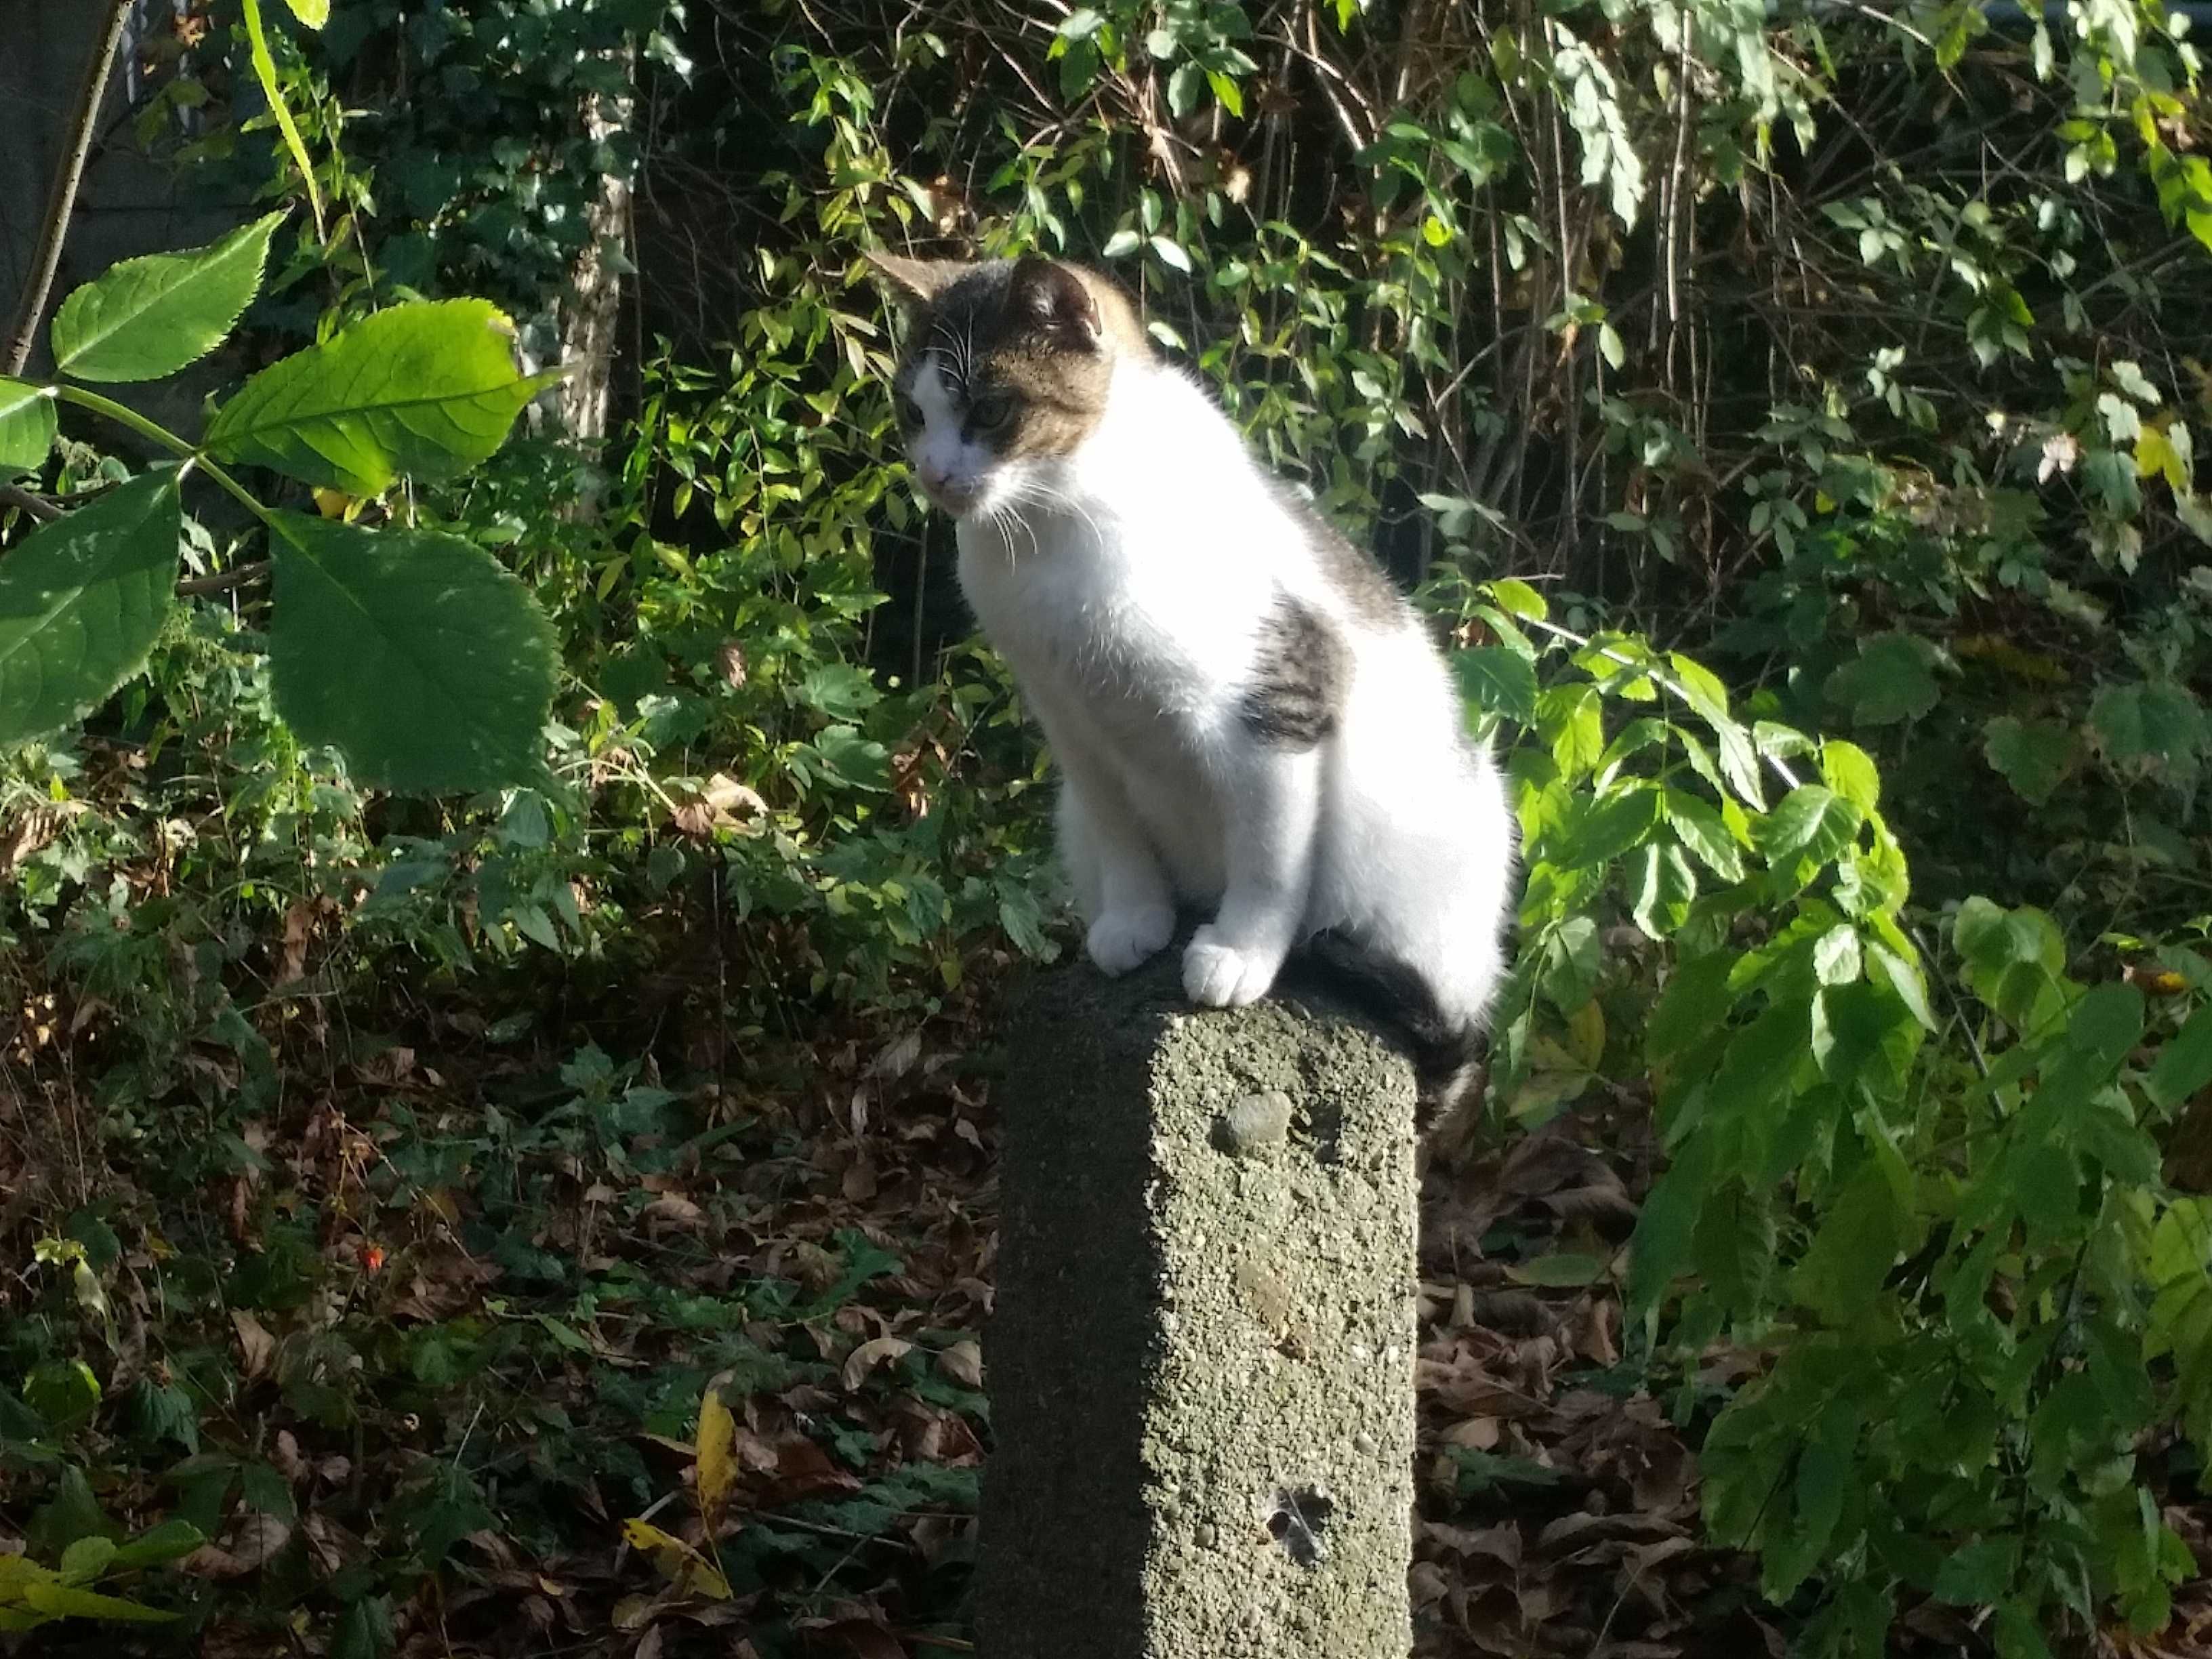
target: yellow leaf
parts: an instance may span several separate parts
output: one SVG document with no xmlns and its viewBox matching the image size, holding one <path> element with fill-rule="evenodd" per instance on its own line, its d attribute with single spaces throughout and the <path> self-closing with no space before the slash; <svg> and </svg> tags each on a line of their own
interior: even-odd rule
<svg viewBox="0 0 2212 1659">
<path fill-rule="evenodd" d="M 658 1568 L 680 1591 L 702 1595 L 712 1601 L 727 1601 L 732 1594 L 726 1577 L 692 1546 L 641 1519 L 631 1518 L 623 1522 L 623 1537 L 630 1547 L 652 1555 Z"/>
<path fill-rule="evenodd" d="M 311 492 L 318 512 L 325 519 L 348 520 L 351 517 L 356 499 L 343 491 L 318 488 Z"/>
<path fill-rule="evenodd" d="M 696 1462 L 698 1504 L 710 1538 L 716 1532 L 737 1478 L 734 1418 L 711 1386 L 702 1399 L 697 1433 Z"/>
<path fill-rule="evenodd" d="M 1602 1011 L 1594 998 L 1568 1017 L 1566 1049 L 1574 1059 L 1585 1067 L 1595 1071 L 1603 1055 L 1606 1035 L 1606 1025 Z"/>
</svg>

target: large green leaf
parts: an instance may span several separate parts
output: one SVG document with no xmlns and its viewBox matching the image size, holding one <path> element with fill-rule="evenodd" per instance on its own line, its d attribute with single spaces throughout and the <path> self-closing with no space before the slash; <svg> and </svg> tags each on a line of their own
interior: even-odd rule
<svg viewBox="0 0 2212 1659">
<path fill-rule="evenodd" d="M 76 379 L 97 382 L 142 381 L 167 376 L 196 361 L 222 342 L 259 289 L 270 240 L 283 214 L 271 214 L 204 248 L 125 260 L 68 296 L 52 325 L 52 343 L 58 370 Z"/>
<path fill-rule="evenodd" d="M 273 517 L 274 603 L 270 646 L 276 708 L 303 741 L 341 749 L 356 780 L 375 787 L 418 793 L 476 790 L 542 776 L 542 730 L 556 686 L 556 658 L 551 628 L 524 585 L 482 550 L 453 536 L 422 532 L 368 529 L 282 512 Z"/>
<path fill-rule="evenodd" d="M 0 376 L 0 480 L 35 470 L 43 465 L 58 433 L 57 416 L 53 400 L 40 387 Z"/>
<path fill-rule="evenodd" d="M 143 476 L 32 533 L 0 561 L 0 745 L 18 743 L 57 730 L 106 697 L 139 669 L 172 606 L 181 514 L 173 470 Z"/>
<path fill-rule="evenodd" d="M 520 377 L 514 362 L 512 324 L 487 301 L 467 300 L 403 305 L 362 319 L 322 344 L 295 354 L 255 376 L 211 421 L 205 436 L 206 446 L 222 460 L 262 464 L 308 483 L 362 495 L 380 495 L 402 472 L 427 479 L 454 475 L 483 460 L 500 447 L 520 409 L 557 374 Z"/>
</svg>

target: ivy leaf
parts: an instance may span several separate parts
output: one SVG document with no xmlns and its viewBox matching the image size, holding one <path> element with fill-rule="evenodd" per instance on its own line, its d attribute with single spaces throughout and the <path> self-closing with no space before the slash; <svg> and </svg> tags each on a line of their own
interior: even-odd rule
<svg viewBox="0 0 2212 1659">
<path fill-rule="evenodd" d="M 322 344 L 295 353 L 255 376 L 216 415 L 206 432 L 206 447 L 222 459 L 264 465 L 309 484 L 373 498 L 404 473 L 432 479 L 454 476 L 488 458 L 502 445 L 516 416 L 559 372 L 527 377 L 518 374 L 513 356 L 514 325 L 488 301 L 465 300 L 400 305 L 356 323 Z"/>
<path fill-rule="evenodd" d="M 1990 766 L 2006 778 L 2014 791 L 2032 804 L 2041 805 L 2050 798 L 2068 771 L 2075 742 L 2071 727 L 2049 721 L 2024 722 L 2011 716 L 1998 716 L 1984 726 L 1984 755 Z"/>
<path fill-rule="evenodd" d="M 1875 636 L 1863 643 L 1857 658 L 1838 669 L 1826 681 L 1826 694 L 1830 702 L 1848 710 L 1854 720 L 1862 725 L 1894 724 L 1918 719 L 1935 708 L 1940 694 L 1929 665 L 1929 647 L 1912 635 L 1893 632 Z"/>
<path fill-rule="evenodd" d="M 125 260 L 69 295 L 53 320 L 50 339 L 58 370 L 76 379 L 101 383 L 145 381 L 174 374 L 220 345 L 260 289 L 270 240 L 284 216 L 275 212 L 204 248 Z"/>
<path fill-rule="evenodd" d="M 1452 663 L 1463 697 L 1480 709 L 1503 716 L 1527 727 L 1536 722 L 1539 688 L 1534 667 L 1524 656 L 1507 647 L 1493 646 L 1465 649 L 1453 654 Z"/>
<path fill-rule="evenodd" d="M 2098 734 L 2107 759 L 2118 763 L 2142 760 L 2186 764 L 2204 741 L 2205 722 L 2202 708 L 2187 689 L 2170 682 L 2149 682 L 2106 688 L 2093 702 L 2090 722 Z"/>
<path fill-rule="evenodd" d="M 46 461 L 58 433 L 58 418 L 52 398 L 41 387 L 0 376 L 0 480 L 38 470 Z"/>
<path fill-rule="evenodd" d="M 455 537 L 429 532 L 368 529 L 283 512 L 272 523 L 275 602 L 269 647 L 276 708 L 303 742 L 339 748 L 356 780 L 373 787 L 420 793 L 471 790 L 535 781 L 542 775 L 541 732 L 555 690 L 557 659 L 551 629 L 529 591 L 487 552 Z"/>
<path fill-rule="evenodd" d="M 182 519 L 174 469 L 144 474 L 28 535 L 0 562 L 0 745 L 21 743 L 65 726 L 105 699 L 141 668 L 171 609 Z"/>
</svg>

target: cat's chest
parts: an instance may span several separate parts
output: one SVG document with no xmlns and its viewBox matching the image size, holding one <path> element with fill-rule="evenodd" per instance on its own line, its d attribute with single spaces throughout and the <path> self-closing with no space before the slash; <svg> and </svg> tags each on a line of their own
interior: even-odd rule
<svg viewBox="0 0 2212 1659">
<path fill-rule="evenodd" d="M 1169 530 L 1145 541 L 1146 527 L 1117 524 L 1103 532 L 1092 525 L 1047 521 L 997 529 L 962 526 L 961 584 L 988 637 L 1023 679 L 1047 678 L 1095 704 L 1124 704 L 1152 713 L 1200 708 L 1240 679 L 1267 596 L 1232 558 L 1207 560 L 1199 547 Z"/>
</svg>

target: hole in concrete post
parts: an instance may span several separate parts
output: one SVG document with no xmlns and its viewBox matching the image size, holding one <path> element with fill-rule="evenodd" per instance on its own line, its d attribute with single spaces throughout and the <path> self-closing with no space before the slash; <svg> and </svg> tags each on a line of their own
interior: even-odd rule
<svg viewBox="0 0 2212 1659">
<path fill-rule="evenodd" d="M 1327 1555 L 1327 1547 L 1322 1535 L 1334 1506 L 1333 1499 L 1317 1487 L 1279 1491 L 1267 1524 L 1270 1534 L 1297 1565 L 1310 1571 L 1317 1569 Z"/>
</svg>

